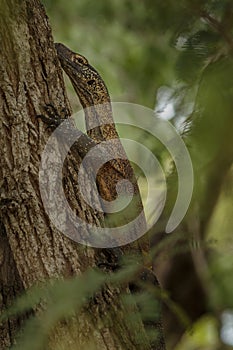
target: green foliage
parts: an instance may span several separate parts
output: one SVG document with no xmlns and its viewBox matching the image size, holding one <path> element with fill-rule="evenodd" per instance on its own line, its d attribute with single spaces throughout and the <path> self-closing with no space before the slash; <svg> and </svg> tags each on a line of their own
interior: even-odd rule
<svg viewBox="0 0 233 350">
<path fill-rule="evenodd" d="M 213 287 L 211 295 L 211 301 L 212 305 L 215 305 L 221 310 L 233 309 L 232 291 L 233 289 L 232 273 L 233 259 L 232 254 L 230 254 L 227 251 L 224 255 L 216 254 L 212 260 L 210 267 L 211 267 L 211 270 L 213 282 Z"/>
<path fill-rule="evenodd" d="M 217 323 L 215 318 L 210 316 L 206 316 L 201 318 L 198 322 L 194 324 L 191 330 L 184 335 L 179 345 L 174 350 L 187 350 L 185 349 L 194 350 L 217 350 L 219 345 L 218 334 Z"/>
<path fill-rule="evenodd" d="M 97 269 L 91 269 L 87 271 L 80 276 L 65 280 L 53 280 L 32 288 L 16 300 L 14 304 L 6 310 L 0 316 L 0 322 L 9 321 L 12 317 L 23 313 L 32 309 L 37 312 L 37 316 L 31 316 L 25 325 L 24 330 L 20 332 L 17 343 L 11 348 L 15 350 L 26 350 L 31 348 L 33 343 L 33 349 L 37 350 L 44 349 L 47 345 L 49 335 L 61 321 L 67 321 L 77 315 L 81 314 L 82 309 L 86 307 L 90 308 L 89 303 L 95 303 L 95 297 L 96 293 L 101 294 L 101 290 L 107 285 L 111 285 L 119 288 L 120 285 L 124 285 L 130 281 L 138 281 L 135 277 L 140 269 L 140 265 L 135 257 L 124 257 L 124 267 L 115 273 L 105 273 Z M 158 292 L 158 288 L 152 285 L 147 286 L 146 282 L 139 282 L 141 288 L 136 295 L 131 295 L 125 292 L 121 292 L 121 300 L 126 307 L 133 311 L 129 316 L 128 322 L 133 331 L 136 323 L 143 321 L 149 321 L 151 322 L 159 320 L 160 306 L 160 292 Z M 111 316 L 106 313 L 100 321 L 107 327 L 111 321 Z M 157 334 L 155 330 L 150 333 L 150 337 L 156 338 Z M 138 333 L 138 341 L 143 343 L 140 333 Z M 89 344 L 87 348 L 95 348 L 93 344 Z"/>
<path fill-rule="evenodd" d="M 34 287 L 25 294 L 18 298 L 13 305 L 0 316 L 0 321 L 4 321 L 9 317 L 20 314 L 31 309 L 41 309 L 45 308 L 45 310 L 40 312 L 40 316 L 32 317 L 26 323 L 23 334 L 16 345 L 12 349 L 18 350 L 22 349 L 23 350 L 31 349 L 33 344 L 33 348 L 36 350 L 42 349 L 45 345 L 49 334 L 59 321 L 72 316 L 79 312 L 81 308 L 93 295 L 106 280 L 106 276 L 97 271 L 90 270 L 85 274 L 79 277 L 73 279 L 62 281 L 63 280 L 50 281 L 43 285 Z"/>
</svg>

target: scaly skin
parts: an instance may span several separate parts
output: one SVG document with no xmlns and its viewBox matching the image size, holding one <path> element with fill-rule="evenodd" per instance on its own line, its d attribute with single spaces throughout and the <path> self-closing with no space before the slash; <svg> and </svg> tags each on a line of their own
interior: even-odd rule
<svg viewBox="0 0 233 350">
<path fill-rule="evenodd" d="M 132 215 L 134 219 L 143 209 L 140 194 L 136 179 L 131 164 L 127 158 L 115 127 L 109 94 L 106 86 L 99 74 L 89 63 L 87 59 L 81 55 L 73 52 L 62 44 L 55 44 L 60 62 L 62 67 L 70 79 L 84 109 L 87 133 L 90 138 L 97 143 L 108 140 L 112 140 L 113 146 L 108 149 L 114 159 L 106 163 L 99 171 L 97 177 L 97 183 L 99 192 L 102 198 L 110 202 L 116 199 L 117 194 L 116 189 L 116 184 L 122 180 L 129 180 L 133 186 L 133 197 L 132 204 L 129 209 L 119 215 L 107 215 L 106 222 L 110 216 L 110 223 L 114 225 L 114 219 L 118 226 L 120 219 L 121 224 L 126 224 Z M 138 252 L 145 254 L 148 261 L 149 247 L 149 240 L 145 235 L 142 239 L 138 240 L 139 248 Z M 136 230 L 140 230 L 145 232 L 146 224 L 145 216 L 137 224 Z M 117 158 L 117 154 L 121 155 L 126 159 Z"/>
<path fill-rule="evenodd" d="M 129 180 L 133 185 L 134 196 L 132 203 L 135 218 L 143 209 L 139 190 L 132 166 L 127 158 L 115 127 L 109 94 L 106 85 L 98 73 L 89 63 L 86 58 L 79 54 L 73 52 L 62 44 L 58 43 L 56 47 L 59 59 L 63 69 L 69 77 L 84 109 L 87 133 L 91 140 L 96 144 L 109 140 L 114 140 L 112 147 L 108 151 L 112 154 L 114 159 L 106 163 L 99 171 L 97 177 L 97 184 L 101 197 L 108 201 L 113 201 L 116 197 L 116 184 L 123 179 Z M 143 287 L 143 283 L 149 285 L 153 285 L 159 288 L 159 284 L 155 275 L 151 270 L 151 261 L 149 257 L 149 241 L 146 235 L 135 243 L 121 248 L 106 249 L 106 257 L 110 251 L 111 262 L 101 262 L 97 265 L 113 270 L 120 268 L 118 256 L 120 257 L 123 252 L 136 253 L 142 255 L 142 265 L 139 267 L 138 274 L 130 285 L 130 289 L 135 293 L 140 292 Z M 148 321 L 145 325 L 145 329 L 158 331 L 158 338 L 150 344 L 152 349 L 157 350 L 165 350 L 161 319 L 159 316 L 157 320 Z M 143 216 L 140 222 L 137 223 L 135 229 L 145 231 L 146 225 L 145 217 Z M 123 216 L 123 225 L 130 214 L 131 209 L 127 211 L 120 214 L 121 220 Z M 116 154 L 122 155 L 125 159 L 117 158 Z M 117 218 L 117 224 L 119 224 L 119 215 Z M 91 144 L 88 140 L 86 144 Z"/>
</svg>

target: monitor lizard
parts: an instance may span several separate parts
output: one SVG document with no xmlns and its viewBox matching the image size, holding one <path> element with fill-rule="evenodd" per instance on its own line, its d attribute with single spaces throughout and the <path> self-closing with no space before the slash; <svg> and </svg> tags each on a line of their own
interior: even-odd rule
<svg viewBox="0 0 233 350">
<path fill-rule="evenodd" d="M 82 135 L 77 145 L 80 155 L 83 156 L 93 147 L 104 141 L 112 140 L 112 144 L 109 150 L 112 155 L 122 155 L 111 160 L 104 164 L 99 170 L 96 181 L 100 195 L 103 199 L 110 202 L 116 199 L 117 194 L 116 187 L 117 183 L 122 180 L 129 180 L 132 185 L 134 198 L 133 205 L 135 209 L 134 215 L 141 213 L 143 209 L 140 193 L 136 178 L 132 167 L 126 155 L 115 126 L 112 110 L 111 102 L 107 87 L 99 74 L 89 63 L 85 57 L 72 51 L 64 45 L 60 43 L 56 43 L 55 45 L 60 63 L 63 69 L 70 79 L 76 93 L 84 110 L 87 133 Z M 119 248 L 104 249 L 107 259 L 107 261 L 97 263 L 99 267 L 105 267 L 113 271 L 119 268 L 119 259 L 126 253 L 135 253 L 142 256 L 142 260 L 135 278 L 139 280 L 139 284 L 134 280 L 130 283 L 132 291 L 136 291 L 140 290 L 141 282 L 147 282 L 159 288 L 159 283 L 155 275 L 152 271 L 152 263 L 150 257 L 150 246 L 148 236 L 143 237 L 125 247 L 121 247 L 120 239 L 118 243 Z M 160 334 L 153 349 L 160 350 L 165 350 L 165 345 L 163 337 L 161 320 L 158 320 L 155 327 Z M 43 120 L 57 126 L 65 119 L 54 115 L 52 120 L 48 117 L 40 115 Z M 142 229 L 145 233 L 146 223 L 145 216 L 143 214 L 142 218 L 135 229 Z M 126 211 L 122 216 L 130 214 Z"/>
</svg>

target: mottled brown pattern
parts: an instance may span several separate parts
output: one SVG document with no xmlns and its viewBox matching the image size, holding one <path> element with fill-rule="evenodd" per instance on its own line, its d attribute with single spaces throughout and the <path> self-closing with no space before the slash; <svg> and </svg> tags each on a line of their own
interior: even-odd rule
<svg viewBox="0 0 233 350">
<path fill-rule="evenodd" d="M 113 116 L 110 98 L 107 88 L 103 80 L 95 69 L 91 66 L 86 58 L 79 54 L 73 52 L 61 43 L 56 43 L 56 47 L 59 59 L 62 67 L 69 77 L 84 109 L 87 132 L 88 136 L 97 143 L 104 141 L 113 140 L 113 145 L 107 149 L 114 159 L 108 162 L 100 168 L 97 177 L 97 187 L 102 198 L 110 202 L 117 198 L 116 187 L 117 183 L 122 180 L 127 180 L 131 182 L 133 188 L 134 194 L 132 202 L 127 209 L 119 214 L 106 216 L 106 222 L 111 222 L 111 226 L 117 226 L 125 224 L 137 216 L 143 209 L 139 190 L 135 176 L 131 165 L 126 155 L 115 126 Z M 140 247 L 140 251 L 144 254 L 149 252 L 149 243 L 148 238 L 144 236 L 144 238 L 139 240 L 136 245 Z M 132 233 L 132 238 L 136 230 L 140 230 L 145 232 L 146 224 L 145 216 L 143 219 L 138 221 L 135 228 Z M 124 192 L 133 191 L 128 186 L 124 186 Z"/>
<path fill-rule="evenodd" d="M 101 197 L 110 202 L 117 197 L 116 186 L 121 180 L 129 180 L 133 186 L 130 188 L 126 185 L 123 189 L 124 192 L 133 191 L 133 198 L 129 206 L 120 213 L 105 216 L 105 223 L 108 227 L 109 221 L 111 227 L 123 225 L 132 220 L 140 214 L 143 208 L 139 190 L 133 169 L 126 155 L 115 127 L 109 94 L 106 85 L 96 70 L 89 64 L 87 59 L 79 54 L 73 52 L 62 44 L 56 44 L 59 59 L 63 68 L 69 77 L 84 109 L 87 132 L 88 136 L 97 144 L 105 141 L 112 140 L 112 145 L 107 151 L 112 155 L 113 160 L 106 163 L 99 169 L 97 177 L 97 185 Z M 147 235 L 146 235 L 135 243 L 123 247 L 123 251 L 141 253 L 144 267 L 142 267 L 141 273 L 135 277 L 130 289 L 133 292 L 135 285 L 137 293 L 137 280 L 151 284 L 158 287 L 159 284 L 155 275 L 151 270 L 151 262 L 149 258 L 149 241 Z M 151 330 L 155 329 L 159 332 L 156 340 L 150 344 L 151 349 L 160 350 L 165 350 L 165 345 L 160 316 L 157 321 L 146 324 L 144 324 L 145 329 Z M 134 227 L 127 230 L 126 234 L 133 238 L 135 237 L 135 231 L 140 232 L 146 230 L 146 220 L 144 215 L 141 220 L 138 220 Z M 121 245 L 120 239 L 118 244 Z"/>
</svg>

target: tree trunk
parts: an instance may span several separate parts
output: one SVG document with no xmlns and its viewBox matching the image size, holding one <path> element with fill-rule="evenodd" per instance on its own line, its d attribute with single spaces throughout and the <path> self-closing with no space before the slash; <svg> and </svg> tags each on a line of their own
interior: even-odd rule
<svg viewBox="0 0 233 350">
<path fill-rule="evenodd" d="M 70 114 L 70 109 L 64 90 L 64 85 L 47 17 L 41 3 L 36 0 L 2 0 L 1 5 L 0 30 L 0 96 L 1 118 L 0 139 L 1 157 L 0 180 L 1 185 L 0 278 L 1 284 L 0 291 L 1 309 L 7 307 L 23 290 L 49 278 L 66 277 L 77 275 L 96 264 L 98 257 L 98 250 L 80 245 L 61 234 L 50 222 L 41 201 L 38 176 L 41 156 L 50 133 L 42 121 L 35 117 L 44 113 L 43 107 L 47 104 L 52 103 L 60 115 L 64 109 Z M 129 325 L 125 316 L 129 312 L 119 297 L 120 289 L 109 286 L 98 298 L 98 305 L 90 305 L 89 313 L 90 317 L 85 317 L 85 310 L 77 318 L 59 324 L 51 334 L 46 348 L 57 349 L 64 348 L 75 349 L 84 348 L 92 341 L 98 349 L 151 349 L 142 323 L 139 319 L 133 330 Z M 83 218 L 88 218 L 89 223 L 99 225 L 101 219 L 82 199 L 75 185 L 78 165 L 82 160 L 76 155 L 69 154 L 64 173 L 66 192 L 71 207 Z M 1 325 L 0 349 L 9 348 L 15 341 L 16 331 L 21 328 L 22 322 L 28 316 L 24 315 Z M 100 319 L 107 310 L 114 318 L 114 322 L 105 327 Z M 59 205 L 59 199 L 54 197 L 55 205 Z M 84 226 L 82 236 L 88 233 Z M 164 349 L 162 344 L 155 349 Z M 93 192 L 93 200 L 98 200 Z M 137 341 L 139 332 L 141 341 Z"/>
</svg>

